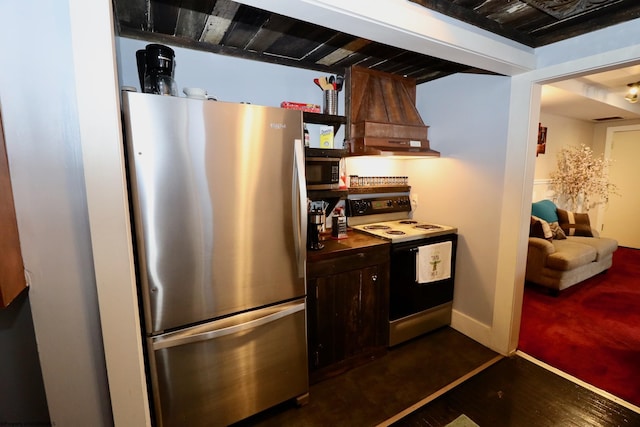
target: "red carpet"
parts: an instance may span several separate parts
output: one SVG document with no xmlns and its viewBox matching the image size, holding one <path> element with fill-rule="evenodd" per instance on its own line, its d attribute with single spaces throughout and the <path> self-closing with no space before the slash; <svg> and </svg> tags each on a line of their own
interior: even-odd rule
<svg viewBox="0 0 640 427">
<path fill-rule="evenodd" d="M 525 286 L 519 345 L 520 350 L 550 365 L 640 407 L 640 250 L 621 247 L 614 254 L 612 267 L 606 273 L 598 275 L 563 291 L 556 297 L 547 294 L 540 288 Z"/>
</svg>

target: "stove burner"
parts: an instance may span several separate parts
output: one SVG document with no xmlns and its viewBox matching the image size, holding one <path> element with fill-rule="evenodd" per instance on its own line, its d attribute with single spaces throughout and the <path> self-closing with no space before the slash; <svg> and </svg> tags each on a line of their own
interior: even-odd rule
<svg viewBox="0 0 640 427">
<path fill-rule="evenodd" d="M 386 231 L 386 234 L 395 235 L 405 235 L 406 233 L 402 231 L 398 230 L 390 230 Z"/>
<path fill-rule="evenodd" d="M 364 227 L 364 229 L 369 230 L 388 230 L 392 227 L 380 224 L 372 224 L 374 225 L 369 225 Z"/>
<path fill-rule="evenodd" d="M 421 225 L 417 225 L 413 228 L 425 229 L 423 230 L 436 229 L 440 229 L 441 227 L 436 225 L 428 224 L 419 224 Z"/>
<path fill-rule="evenodd" d="M 417 221 L 413 220 L 403 220 L 398 222 L 401 224 L 417 224 Z"/>
</svg>

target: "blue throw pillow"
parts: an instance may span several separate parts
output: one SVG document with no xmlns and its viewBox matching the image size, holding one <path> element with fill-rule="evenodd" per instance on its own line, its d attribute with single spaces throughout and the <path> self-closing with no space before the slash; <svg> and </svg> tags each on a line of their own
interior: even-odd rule
<svg viewBox="0 0 640 427">
<path fill-rule="evenodd" d="M 531 215 L 538 217 L 543 219 L 549 223 L 558 222 L 559 220 L 556 210 L 556 205 L 550 200 L 542 200 L 532 204 L 532 210 Z"/>
</svg>

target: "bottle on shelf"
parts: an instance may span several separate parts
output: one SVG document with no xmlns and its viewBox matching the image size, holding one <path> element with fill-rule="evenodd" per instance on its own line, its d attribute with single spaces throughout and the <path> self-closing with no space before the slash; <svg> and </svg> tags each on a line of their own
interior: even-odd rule
<svg viewBox="0 0 640 427">
<path fill-rule="evenodd" d="M 306 123 L 304 123 L 304 145 L 305 147 L 309 147 L 310 145 L 310 135 Z"/>
</svg>

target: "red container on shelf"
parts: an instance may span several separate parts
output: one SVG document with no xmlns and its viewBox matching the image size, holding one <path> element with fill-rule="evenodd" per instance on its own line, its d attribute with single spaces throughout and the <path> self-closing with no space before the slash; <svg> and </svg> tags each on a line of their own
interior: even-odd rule
<svg viewBox="0 0 640 427">
<path fill-rule="evenodd" d="M 320 113 L 321 111 L 320 105 L 305 103 L 300 103 L 287 101 L 283 101 L 280 106 L 281 108 L 297 110 L 303 111 L 307 112 Z"/>
</svg>

